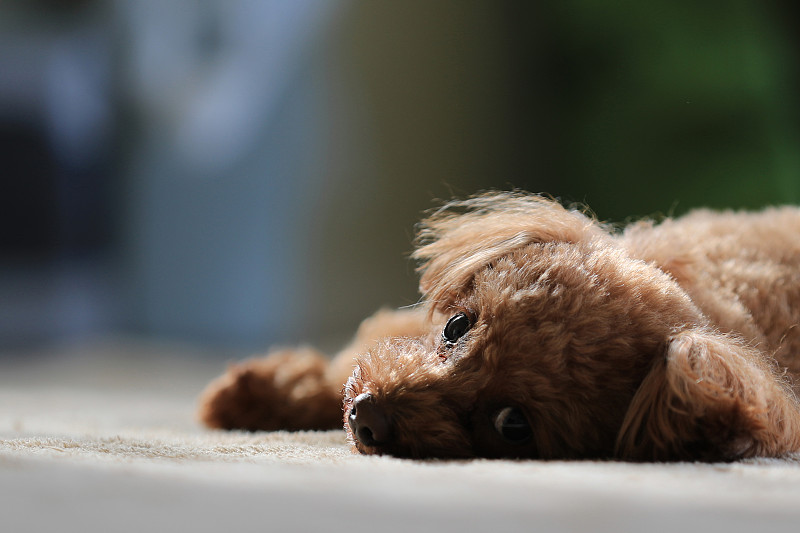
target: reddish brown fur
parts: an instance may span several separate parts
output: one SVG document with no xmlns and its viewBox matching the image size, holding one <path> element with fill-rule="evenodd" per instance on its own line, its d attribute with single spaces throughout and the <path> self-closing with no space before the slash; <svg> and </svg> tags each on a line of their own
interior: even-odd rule
<svg viewBox="0 0 800 533">
<path fill-rule="evenodd" d="M 382 312 L 364 322 L 354 342 L 330 363 L 305 349 L 238 364 L 209 386 L 201 401 L 200 417 L 211 427 L 258 429 L 313 429 L 340 426 L 343 382 L 345 427 L 356 450 L 363 452 L 412 457 L 465 457 L 614 458 L 632 460 L 727 460 L 758 455 L 775 456 L 800 449 L 800 411 L 790 379 L 800 374 L 800 209 L 771 209 L 756 213 L 698 211 L 657 224 L 642 221 L 616 233 L 585 215 L 538 196 L 500 192 L 449 204 L 422 223 L 415 259 L 419 260 L 424 304 L 412 310 Z M 391 426 L 391 440 L 361 443 L 347 422 L 358 395 L 366 395 Z M 501 437 L 492 423 L 497 412 L 510 405 L 522 411 L 533 435 L 517 445 Z M 454 343 L 444 342 L 442 331 L 449 317 L 462 313 L 471 318 L 469 330 Z"/>
</svg>

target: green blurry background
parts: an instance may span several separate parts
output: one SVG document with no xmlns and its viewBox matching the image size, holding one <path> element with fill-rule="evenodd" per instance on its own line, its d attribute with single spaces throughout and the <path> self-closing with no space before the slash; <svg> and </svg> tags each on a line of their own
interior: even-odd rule
<svg viewBox="0 0 800 533">
<path fill-rule="evenodd" d="M 378 308 L 417 302 L 414 266 L 408 259 L 416 221 L 442 200 L 487 189 L 520 188 L 586 204 L 604 221 L 679 214 L 693 207 L 748 208 L 800 201 L 798 7 L 794 2 L 772 0 L 610 2 L 566 0 L 556 2 L 420 0 L 398 2 L 359 0 L 111 2 L 51 1 L 0 4 L 0 149 L 9 169 L 0 190 L 0 345 L 122 334 L 170 339 L 250 350 L 276 343 L 344 341 L 362 317 Z"/>
<path fill-rule="evenodd" d="M 683 1 L 613 2 L 572 0 L 555 2 L 360 2 L 340 33 L 346 70 L 364 98 L 360 101 L 374 128 L 376 170 L 363 176 L 357 187 L 346 187 L 332 207 L 352 201 L 355 210 L 326 215 L 341 220 L 324 238 L 337 248 L 326 249 L 324 264 L 336 273 L 334 279 L 347 279 L 347 270 L 363 268 L 350 259 L 368 254 L 387 276 L 359 276 L 360 290 L 379 295 L 388 280 L 400 279 L 412 269 L 397 262 L 397 250 L 409 249 L 410 228 L 430 199 L 469 194 L 485 188 L 519 188 L 551 194 L 567 202 L 584 202 L 603 220 L 621 221 L 642 216 L 680 214 L 695 206 L 754 208 L 769 204 L 798 202 L 800 191 L 800 123 L 798 113 L 797 5 L 789 2 L 739 1 Z M 319 289 L 332 302 L 346 301 L 354 287 L 336 283 Z M 415 301 L 413 278 L 392 301 L 399 304 Z M 354 253 L 340 254 L 340 230 L 365 239 L 343 244 Z"/>
<path fill-rule="evenodd" d="M 600 216 L 616 219 L 659 212 L 683 212 L 692 206 L 755 207 L 770 203 L 797 202 L 799 194 L 797 8 L 793 3 L 768 1 L 648 2 L 612 2 L 569 0 L 560 2 L 447 2 L 361 3 L 343 37 L 358 67 L 359 85 L 366 86 L 369 113 L 380 121 L 382 143 L 394 182 L 409 179 L 408 171 L 425 174 L 424 183 L 449 182 L 468 191 L 478 186 L 520 186 L 590 203 Z"/>
</svg>

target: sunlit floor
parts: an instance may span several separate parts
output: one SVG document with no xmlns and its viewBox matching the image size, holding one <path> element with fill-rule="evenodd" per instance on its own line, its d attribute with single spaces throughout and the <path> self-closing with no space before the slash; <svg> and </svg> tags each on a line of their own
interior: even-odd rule
<svg viewBox="0 0 800 533">
<path fill-rule="evenodd" d="M 195 398 L 205 383 L 225 366 L 223 361 L 181 347 L 103 342 L 51 351 L 49 355 L 5 359 L 0 371 L 0 503 L 2 531 L 347 531 L 671 531 L 796 531 L 800 518 L 800 462 L 790 459 L 714 465 L 686 464 L 660 465 L 593 462 L 481 461 L 459 462 L 421 462 L 352 455 L 340 431 L 316 433 L 231 433 L 204 430 L 193 419 Z"/>
</svg>

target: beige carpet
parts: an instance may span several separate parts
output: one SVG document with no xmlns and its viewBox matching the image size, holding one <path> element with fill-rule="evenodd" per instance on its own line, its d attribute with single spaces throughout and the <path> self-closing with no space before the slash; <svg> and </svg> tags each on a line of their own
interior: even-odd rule
<svg viewBox="0 0 800 533">
<path fill-rule="evenodd" d="M 684 464 L 676 465 L 525 461 L 418 462 L 351 455 L 341 432 L 244 434 L 206 431 L 193 421 L 194 398 L 204 383 L 224 366 L 184 349 L 115 343 L 97 343 L 28 356 L 0 359 L 0 531 L 149 531 L 405 531 L 788 531 L 800 531 L 800 461 L 788 459 L 712 465 Z"/>
</svg>

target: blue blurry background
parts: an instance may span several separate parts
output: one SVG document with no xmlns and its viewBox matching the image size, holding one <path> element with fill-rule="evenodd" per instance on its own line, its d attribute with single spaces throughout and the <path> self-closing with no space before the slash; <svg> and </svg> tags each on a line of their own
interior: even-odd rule
<svg viewBox="0 0 800 533">
<path fill-rule="evenodd" d="M 110 336 L 135 336 L 246 350 L 301 341 L 326 342 L 345 340 L 361 318 L 381 306 L 408 305 L 418 299 L 410 253 L 414 222 L 439 198 L 463 196 L 481 189 L 519 187 L 589 204 L 601 219 L 620 221 L 641 215 L 679 214 L 696 205 L 749 208 L 800 201 L 799 7 L 785 0 L 601 2 L 595 0 L 529 1 L 209 0 L 11 0 L 0 3 L 0 299 L 0 349 Z"/>
</svg>

